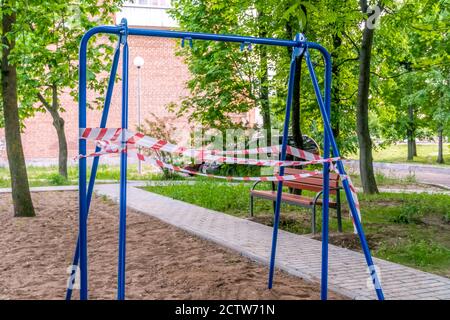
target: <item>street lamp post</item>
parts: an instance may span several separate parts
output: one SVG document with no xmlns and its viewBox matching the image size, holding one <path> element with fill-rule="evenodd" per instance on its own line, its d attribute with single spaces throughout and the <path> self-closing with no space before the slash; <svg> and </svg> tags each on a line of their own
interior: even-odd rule
<svg viewBox="0 0 450 320">
<path fill-rule="evenodd" d="M 137 68 L 138 72 L 137 81 L 137 124 L 139 129 L 141 129 L 141 118 L 140 114 L 141 94 L 141 68 L 144 64 L 144 60 L 141 56 L 136 56 L 133 61 L 133 63 Z M 138 161 L 138 174 L 141 175 L 142 173 L 141 161 L 139 159 Z M 138 147 L 138 151 L 140 154 L 141 149 L 139 145 Z"/>
</svg>

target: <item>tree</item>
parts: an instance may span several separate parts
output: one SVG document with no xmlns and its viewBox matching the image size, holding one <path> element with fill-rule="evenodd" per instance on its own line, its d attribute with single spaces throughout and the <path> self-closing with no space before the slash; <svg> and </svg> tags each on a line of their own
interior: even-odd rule
<svg viewBox="0 0 450 320">
<path fill-rule="evenodd" d="M 34 209 L 29 189 L 27 173 L 20 134 L 20 125 L 17 94 L 17 73 L 16 66 L 10 59 L 11 53 L 15 50 L 16 38 L 16 34 L 12 31 L 16 21 L 15 0 L 3 0 L 1 9 L 2 31 L 2 50 L 1 71 L 2 103 L 5 131 L 6 145 L 11 181 L 14 215 L 17 216 L 31 217 L 35 215 Z"/>
<path fill-rule="evenodd" d="M 424 2 L 408 1 L 390 9 L 391 14 L 385 17 L 377 33 L 377 43 L 374 56 L 376 69 L 371 72 L 375 76 L 373 86 L 377 90 L 371 94 L 376 95 L 376 115 L 384 144 L 406 139 L 408 143 L 408 151 L 405 159 L 412 160 L 416 153 L 415 142 L 416 138 L 431 138 L 440 133 L 439 127 L 446 128 L 446 112 L 448 79 L 444 76 L 448 71 L 448 66 L 450 61 L 447 26 L 448 9 L 445 5 L 445 1 L 434 0 Z"/>
<path fill-rule="evenodd" d="M 369 4 L 376 1 L 340 1 L 326 0 L 304 1 L 283 0 L 262 2 L 257 0 L 223 2 L 218 0 L 200 1 L 179 0 L 175 2 L 174 17 L 179 21 L 182 28 L 197 31 L 231 33 L 292 39 L 297 32 L 304 31 L 308 40 L 320 43 L 330 51 L 333 60 L 332 69 L 333 76 L 332 93 L 331 125 L 343 156 L 360 148 L 360 164 L 363 189 L 369 193 L 377 192 L 373 167 L 372 148 L 409 138 L 411 155 L 415 148 L 415 140 L 429 135 L 436 120 L 430 120 L 431 112 L 422 101 L 409 99 L 424 85 L 431 91 L 431 83 L 423 80 L 431 76 L 425 73 L 422 79 L 418 72 L 429 72 L 433 66 L 442 66 L 449 52 L 445 22 L 444 0 L 433 0 L 422 2 L 413 0 L 401 1 L 378 1 L 380 12 L 368 13 Z M 256 107 L 260 108 L 263 115 L 264 125 L 277 126 L 283 121 L 286 91 L 286 83 L 290 52 L 284 48 L 259 46 L 252 52 L 239 52 L 234 45 L 223 45 L 221 53 L 216 44 L 194 44 L 194 50 L 185 52 L 190 70 L 193 74 L 190 97 L 184 101 L 180 113 L 191 112 L 191 118 L 207 125 L 230 125 L 228 116 L 233 113 L 244 112 Z M 323 127 L 308 74 L 301 71 L 302 65 L 298 62 L 297 67 L 292 113 L 291 133 L 297 138 L 303 133 L 309 134 L 321 143 Z M 323 87 L 323 61 L 312 49 L 311 57 L 316 68 L 319 83 Z M 371 141 L 375 134 L 379 139 L 375 142 Z M 384 21 L 378 27 L 381 15 Z"/>
<path fill-rule="evenodd" d="M 291 122 L 292 134 L 295 145 L 298 148 L 303 149 L 303 139 L 301 127 L 301 90 L 302 68 L 302 64 L 303 54 L 296 58 L 296 66 L 293 87 L 293 97 L 291 109 L 292 111 L 292 118 Z M 294 39 L 297 33 L 305 33 L 308 25 L 307 10 L 304 3 L 300 2 L 294 2 L 288 1 L 285 13 L 283 15 L 285 23 L 286 37 L 288 39 Z M 291 47 L 287 47 L 288 59 L 291 59 L 293 49 Z"/>
<path fill-rule="evenodd" d="M 263 119 L 263 127 L 266 131 L 266 145 L 270 147 L 272 138 L 271 133 L 272 126 L 269 93 L 269 81 L 268 74 L 269 70 L 268 61 L 268 53 L 267 46 L 258 46 L 259 70 L 258 74 L 260 107 Z M 256 21 L 258 30 L 258 36 L 265 39 L 268 35 L 268 23 L 267 19 L 270 18 L 269 12 L 267 4 L 271 3 L 262 1 L 256 3 L 257 17 Z"/>
<path fill-rule="evenodd" d="M 264 89 L 264 85 L 258 85 L 258 74 L 259 66 L 256 62 L 258 54 L 247 45 L 243 44 L 241 52 L 239 45 L 231 43 L 196 41 L 190 49 L 181 48 L 179 54 L 184 56 L 192 76 L 187 85 L 191 94 L 182 101 L 180 106 L 171 106 L 178 109 L 176 114 L 181 115 L 189 114 L 189 118 L 206 128 L 225 129 L 245 126 L 246 124 L 233 119 L 233 114 L 243 113 L 260 105 L 262 101 L 259 95 L 259 88 Z M 249 34 L 246 21 L 255 19 L 248 10 L 250 1 L 233 0 L 225 2 L 220 0 L 204 1 L 177 0 L 172 2 L 173 8 L 170 12 L 183 29 L 196 32 L 233 33 Z M 264 69 L 260 76 L 264 79 Z"/>
<path fill-rule="evenodd" d="M 221 45 L 220 52 L 215 43 L 195 43 L 193 50 L 182 51 L 189 65 L 193 78 L 188 84 L 192 95 L 182 102 L 179 114 L 190 113 L 190 118 L 208 126 L 216 126 L 220 123 L 224 128 L 232 125 L 229 121 L 229 114 L 244 112 L 256 107 L 260 108 L 263 118 L 263 128 L 276 127 L 282 120 L 277 117 L 285 107 L 286 81 L 292 49 L 262 46 L 257 46 L 253 52 L 239 52 L 234 45 Z M 195 2 L 184 0 L 174 1 L 173 16 L 179 21 L 181 28 L 195 31 L 237 33 L 262 37 L 277 37 L 293 39 L 298 32 L 305 32 L 315 40 L 322 41 L 329 36 L 328 28 L 333 24 L 343 25 L 348 28 L 351 22 L 356 27 L 355 12 L 347 13 L 340 4 L 333 6 L 342 10 L 345 18 L 336 22 L 336 15 L 331 19 L 327 19 L 334 11 L 326 8 L 330 4 L 325 1 L 314 2 L 285 0 L 279 1 L 233 1 L 225 3 L 221 1 L 201 1 Z M 321 118 L 318 110 L 312 95 L 307 93 L 304 100 L 307 104 L 302 112 L 307 116 L 300 118 L 300 89 L 302 81 L 302 64 L 297 63 L 292 110 L 292 134 L 298 147 L 302 147 L 302 125 L 306 123 L 307 133 L 310 119 Z M 307 31 L 307 11 L 314 13 L 313 17 L 314 25 Z M 342 140 L 345 142 L 350 141 L 353 134 L 349 131 Z M 343 57 L 342 65 L 352 61 Z M 336 111 L 333 118 L 333 123 L 338 123 Z M 349 0 L 344 8 L 352 6 Z M 339 54 L 346 55 L 344 48 Z M 298 57 L 299 63 L 303 57 Z M 223 107 L 218 105 L 223 101 Z M 272 121 L 273 116 L 276 121 Z"/>
<path fill-rule="evenodd" d="M 357 106 L 357 131 L 360 153 L 359 165 L 361 181 L 364 193 L 378 193 L 378 190 L 374 174 L 373 166 L 372 145 L 372 141 L 370 136 L 369 123 L 369 105 L 370 75 L 370 65 L 371 61 L 374 32 L 374 27 L 368 24 L 368 19 L 366 19 L 363 31 L 361 47 L 359 57 L 359 63 L 360 67 L 358 87 Z M 360 7 L 363 14 L 367 13 L 369 8 L 367 0 L 360 0 Z"/>
<path fill-rule="evenodd" d="M 62 0 L 47 1 L 30 0 L 20 2 L 15 30 L 18 36 L 14 59 L 18 69 L 19 84 L 21 93 L 21 106 L 43 112 L 48 112 L 53 120 L 53 125 L 57 133 L 59 149 L 58 165 L 59 169 L 59 174 L 67 178 L 67 143 L 64 128 L 64 120 L 60 113 L 71 105 L 61 105 L 61 95 L 68 92 L 75 100 L 78 94 L 77 87 L 77 80 L 78 68 L 77 63 L 79 42 L 84 33 L 93 26 L 100 24 L 107 24 L 112 22 L 112 13 L 116 11 L 122 1 L 112 0 L 99 1 L 95 0 L 85 0 L 76 4 Z M 89 89 L 102 96 L 108 79 L 101 74 L 109 69 L 112 48 L 106 38 L 96 42 L 96 46 L 91 46 L 89 51 L 88 82 Z M 92 107 L 101 105 L 102 99 L 98 98 L 91 102 Z"/>
</svg>

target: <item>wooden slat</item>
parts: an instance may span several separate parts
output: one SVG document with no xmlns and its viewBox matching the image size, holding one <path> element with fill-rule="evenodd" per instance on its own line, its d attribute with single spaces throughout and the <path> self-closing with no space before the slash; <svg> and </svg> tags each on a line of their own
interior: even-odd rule
<svg viewBox="0 0 450 320">
<path fill-rule="evenodd" d="M 307 173 L 311 173 L 311 171 L 298 169 L 286 167 L 285 170 L 285 174 L 296 174 Z M 330 176 L 330 180 L 339 180 L 339 175 L 335 173 L 331 172 L 330 171 L 329 178 Z M 322 174 L 319 174 L 312 177 L 310 178 L 315 179 L 322 179 Z"/>
<path fill-rule="evenodd" d="M 304 206 L 313 206 L 313 198 L 300 195 L 291 194 L 283 192 L 282 195 L 282 201 L 293 204 Z M 263 198 L 270 200 L 276 200 L 277 192 L 275 191 L 256 190 L 252 190 L 251 193 L 253 196 Z M 333 208 L 337 206 L 337 203 L 334 201 L 329 201 L 329 205 Z M 317 205 L 322 205 L 322 201 L 320 198 L 317 202 Z"/>
<path fill-rule="evenodd" d="M 322 190 L 323 182 L 323 174 L 318 174 L 313 176 L 305 178 L 295 181 L 288 181 L 283 183 L 283 185 L 296 189 L 300 189 L 319 192 L 318 191 Z M 330 173 L 330 178 L 329 182 L 330 188 L 337 188 L 339 185 L 339 175 L 335 173 Z M 311 173 L 312 171 L 296 169 L 292 168 L 285 168 L 285 175 L 307 173 Z M 335 194 L 337 191 L 330 190 L 331 193 Z"/>
<path fill-rule="evenodd" d="M 322 190 L 323 188 L 322 184 L 308 184 L 295 181 L 285 181 L 287 182 L 283 182 L 283 186 L 289 187 L 295 189 L 307 190 L 309 191 L 318 192 Z M 330 194 L 336 194 L 337 191 L 334 189 L 330 189 Z M 330 188 L 335 188 L 338 186 L 332 186 L 330 183 Z"/>
<path fill-rule="evenodd" d="M 321 187 L 323 186 L 323 181 L 322 179 L 302 178 L 304 179 L 288 181 L 292 186 L 294 188 L 300 189 L 301 187 L 299 186 L 304 185 L 309 185 Z M 337 180 L 330 180 L 329 182 L 330 188 L 334 188 L 338 187 L 339 183 Z M 287 182 L 285 182 L 284 185 L 287 185 Z M 298 186 L 300 187 L 295 187 Z"/>
</svg>

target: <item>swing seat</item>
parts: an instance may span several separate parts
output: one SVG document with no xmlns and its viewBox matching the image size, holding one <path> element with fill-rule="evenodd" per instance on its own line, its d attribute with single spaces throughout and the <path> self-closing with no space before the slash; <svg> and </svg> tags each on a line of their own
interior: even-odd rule
<svg viewBox="0 0 450 320">
<path fill-rule="evenodd" d="M 321 174 L 295 181 L 289 181 L 283 182 L 283 186 L 289 187 L 289 192 L 282 192 L 281 202 L 302 207 L 311 208 L 312 210 L 312 234 L 316 233 L 316 207 L 323 204 L 321 197 L 323 193 L 323 175 Z M 329 173 L 329 193 L 335 195 L 336 201 L 330 198 L 329 203 L 329 207 L 336 210 L 336 216 L 338 224 L 338 231 L 342 233 L 341 205 L 340 196 L 339 175 L 333 173 Z M 254 217 L 254 198 L 259 198 L 273 201 L 273 207 L 275 212 L 275 207 L 277 194 L 275 182 L 272 182 L 272 190 L 255 190 L 256 186 L 263 181 L 257 181 L 252 187 L 250 193 L 250 216 Z M 289 168 L 285 168 L 285 175 L 293 174 L 310 173 L 312 171 Z M 302 190 L 317 192 L 314 197 L 305 196 L 301 194 Z M 293 194 L 294 190 L 299 190 L 300 194 Z"/>
</svg>

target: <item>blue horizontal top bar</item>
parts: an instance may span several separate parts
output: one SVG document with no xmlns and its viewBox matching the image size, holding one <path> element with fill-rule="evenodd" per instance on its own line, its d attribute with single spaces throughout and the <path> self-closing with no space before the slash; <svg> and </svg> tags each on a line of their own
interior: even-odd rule
<svg viewBox="0 0 450 320">
<path fill-rule="evenodd" d="M 92 36 L 100 33 L 115 34 L 119 35 L 127 32 L 128 35 L 158 37 L 199 40 L 220 41 L 224 42 L 247 43 L 266 45 L 290 47 L 301 47 L 305 44 L 299 41 L 279 39 L 269 38 L 259 38 L 247 36 L 202 33 L 178 31 L 162 30 L 152 29 L 126 28 L 121 25 L 116 26 L 98 26 L 91 29 L 85 34 L 84 39 L 86 42 Z M 307 47 L 317 49 L 327 56 L 328 54 L 325 48 L 318 44 L 313 42 L 306 42 Z"/>
<path fill-rule="evenodd" d="M 298 42 L 291 40 L 286 40 L 267 38 L 260 38 L 245 36 L 218 34 L 198 33 L 194 32 L 172 31 L 166 30 L 144 29 L 138 29 L 128 28 L 128 35 L 145 36 L 159 37 L 172 38 L 177 38 L 181 39 L 185 38 L 189 38 L 193 40 L 207 40 L 214 41 L 231 42 L 242 43 L 244 42 L 256 44 L 269 45 L 292 47 L 299 46 Z"/>
</svg>

